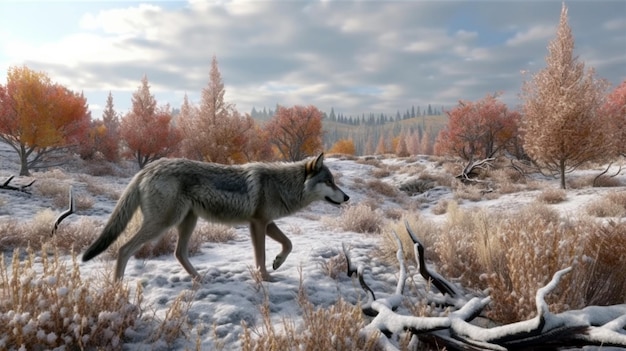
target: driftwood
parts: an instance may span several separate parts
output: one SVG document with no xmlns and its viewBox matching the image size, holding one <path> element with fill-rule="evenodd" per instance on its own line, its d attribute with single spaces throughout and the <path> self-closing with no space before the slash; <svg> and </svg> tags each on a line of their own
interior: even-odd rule
<svg viewBox="0 0 626 351">
<path fill-rule="evenodd" d="M 35 181 L 34 179 L 29 183 L 25 185 L 17 186 L 13 186 L 8 184 L 14 179 L 14 176 L 10 176 L 10 177 L 0 184 L 0 189 L 9 190 L 13 190 L 23 192 L 29 194 L 30 194 L 30 189 L 28 189 Z"/>
<path fill-rule="evenodd" d="M 490 297 L 473 296 L 426 267 L 423 254 L 425 249 L 406 222 L 407 231 L 413 240 L 416 259 L 420 267 L 420 274 L 442 294 L 428 293 L 438 296 L 437 300 L 444 300 L 451 312 L 444 317 L 419 317 L 399 314 L 395 311 L 402 304 L 404 287 L 407 276 L 402 254 L 402 244 L 395 232 L 398 247 L 397 258 L 400 264 L 400 273 L 394 294 L 384 298 L 377 299 L 373 290 L 366 284 L 363 275 L 365 269 L 361 266 L 355 267 L 349 256 L 348 250 L 344 249 L 348 264 L 348 275 L 352 276 L 356 274 L 369 299 L 362 305 L 364 313 L 374 318 L 361 330 L 364 335 L 369 336 L 379 332 L 378 342 L 383 350 L 398 350 L 397 341 L 399 335 L 410 333 L 412 346 L 425 345 L 438 349 L 445 348 L 455 350 L 513 350 L 554 349 L 562 347 L 607 346 L 626 347 L 626 304 L 610 306 L 592 306 L 579 310 L 568 311 L 557 314 L 551 313 L 545 300 L 545 296 L 555 289 L 564 275 L 572 271 L 571 267 L 556 272 L 550 282 L 536 293 L 537 316 L 532 319 L 491 328 L 487 328 L 471 323 L 492 301 Z"/>
</svg>

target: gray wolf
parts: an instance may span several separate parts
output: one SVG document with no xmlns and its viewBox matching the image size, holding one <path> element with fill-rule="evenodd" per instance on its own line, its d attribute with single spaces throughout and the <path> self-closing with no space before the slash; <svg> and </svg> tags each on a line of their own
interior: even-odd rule
<svg viewBox="0 0 626 351">
<path fill-rule="evenodd" d="M 181 159 L 160 159 L 149 164 L 134 176 L 116 205 L 101 234 L 82 256 L 82 261 L 88 261 L 104 251 L 119 237 L 138 208 L 142 211 L 143 221 L 137 233 L 119 249 L 114 278 L 121 280 L 129 259 L 142 245 L 159 237 L 170 227 L 177 226 L 178 238 L 175 255 L 182 266 L 194 279 L 200 280 L 201 276 L 191 264 L 188 257 L 188 243 L 199 217 L 211 221 L 223 223 L 248 223 L 253 246 L 256 266 L 264 280 L 271 280 L 265 265 L 265 235 L 281 244 L 282 250 L 274 259 L 272 266 L 275 271 L 283 264 L 292 249 L 291 242 L 275 223 L 276 219 L 293 214 L 315 201 L 322 200 L 338 205 L 349 200 L 349 196 L 336 186 L 333 175 L 323 162 L 323 153 L 316 157 L 297 162 L 251 163 L 240 165 L 225 165 Z"/>
</svg>

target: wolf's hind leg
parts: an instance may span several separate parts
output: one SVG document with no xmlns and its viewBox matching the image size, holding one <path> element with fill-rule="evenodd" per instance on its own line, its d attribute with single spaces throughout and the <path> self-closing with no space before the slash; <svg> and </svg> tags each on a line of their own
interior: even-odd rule
<svg viewBox="0 0 626 351">
<path fill-rule="evenodd" d="M 145 243 L 160 237 L 164 233 L 168 226 L 161 223 L 157 223 L 147 220 L 145 217 L 138 232 L 125 244 L 119 249 L 115 273 L 116 280 L 122 280 L 126 266 L 128 261 Z"/>
<path fill-rule="evenodd" d="M 179 235 L 176 247 L 175 256 L 186 271 L 196 280 L 200 281 L 201 277 L 197 271 L 190 262 L 188 258 L 188 244 L 197 222 L 198 217 L 191 210 L 178 226 Z"/>
<path fill-rule="evenodd" d="M 272 267 L 275 270 L 279 268 L 285 261 L 288 256 L 292 250 L 292 244 L 288 237 L 280 230 L 274 222 L 270 222 L 267 227 L 267 235 L 274 240 L 278 242 L 282 245 L 282 250 L 276 257 L 273 262 Z"/>
</svg>

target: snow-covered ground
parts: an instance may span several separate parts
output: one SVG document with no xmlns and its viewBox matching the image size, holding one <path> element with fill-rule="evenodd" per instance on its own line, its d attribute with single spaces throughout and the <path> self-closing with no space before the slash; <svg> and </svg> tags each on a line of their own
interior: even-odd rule
<svg viewBox="0 0 626 351">
<path fill-rule="evenodd" d="M 323 263 L 334 256 L 342 254 L 342 243 L 350 248 L 351 256 L 356 262 L 366 264 L 373 279 L 369 279 L 375 291 L 382 294 L 393 294 L 398 275 L 397 270 L 372 258 L 371 252 L 381 245 L 382 236 L 344 231 L 327 223 L 341 216 L 341 209 L 326 203 L 316 203 L 294 216 L 278 220 L 277 224 L 291 239 L 294 245 L 293 251 L 282 267 L 272 274 L 276 281 L 262 284 L 265 289 L 260 289 L 252 276 L 253 252 L 246 226 L 236 226 L 237 239 L 224 243 L 205 243 L 200 254 L 191 257 L 192 262 L 201 274 L 206 274 L 205 282 L 195 290 L 189 276 L 172 255 L 142 260 L 132 258 L 126 270 L 125 279 L 133 286 L 136 281 L 142 282 L 144 299 L 147 309 L 162 317 L 170 305 L 183 291 L 194 290 L 194 301 L 189 313 L 191 332 L 187 339 L 179 339 L 174 345 L 148 344 L 138 337 L 128 343 L 128 349 L 153 350 L 169 349 L 178 350 L 195 348 L 196 339 L 201 340 L 202 349 L 209 350 L 220 346 L 227 350 L 238 349 L 242 321 L 253 326 L 261 320 L 260 307 L 268 294 L 271 314 L 277 326 L 286 318 L 299 319 L 302 312 L 297 301 L 300 278 L 311 302 L 317 306 L 329 306 L 341 298 L 354 303 L 364 295 L 358 284 L 343 273 L 335 280 L 324 272 Z M 363 181 L 374 179 L 370 173 L 373 166 L 349 160 L 327 158 L 326 163 L 337 176 L 339 185 L 351 198 L 350 203 L 357 204 L 371 197 Z M 0 191 L 0 221 L 10 217 L 26 221 L 42 210 L 51 207 L 50 201 L 42 200 L 38 195 L 27 195 L 12 191 Z M 625 191 L 624 187 L 614 188 L 587 188 L 567 191 L 567 200 L 554 206 L 567 215 L 573 215 L 589 202 L 615 191 Z M 477 206 L 495 209 L 510 209 L 536 199 L 538 191 L 507 194 L 494 199 L 476 202 L 464 201 L 461 206 Z M 105 222 L 116 201 L 106 196 L 97 196 L 93 207 L 70 216 L 68 222 L 87 216 Z M 16 157 L 6 145 L 0 143 L 0 181 L 18 173 Z M 81 265 L 81 275 L 85 277 L 111 272 L 114 261 L 101 256 Z M 451 192 L 437 191 L 420 205 L 420 214 L 433 219 L 438 217 L 430 211 L 441 197 L 451 197 Z M 131 177 L 98 177 L 98 185 L 121 191 Z M 396 186 L 415 175 L 392 172 L 390 176 L 380 179 Z M 77 194 L 86 190 L 77 173 L 65 170 Z M 268 239 L 267 256 L 270 261 L 280 250 L 279 245 Z M 401 209 L 407 205 L 386 199 L 380 206 Z M 407 165 L 406 160 L 384 160 L 399 168 Z M 411 161 L 433 168 L 424 157 Z M 28 179 L 16 177 L 15 184 L 25 183 Z M 626 184 L 626 176 L 620 175 L 622 184 Z M 555 179 L 552 186 L 557 187 L 559 183 Z"/>
</svg>

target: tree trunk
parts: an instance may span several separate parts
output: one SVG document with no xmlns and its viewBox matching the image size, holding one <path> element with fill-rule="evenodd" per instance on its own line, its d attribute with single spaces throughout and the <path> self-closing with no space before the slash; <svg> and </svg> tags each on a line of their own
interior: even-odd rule
<svg viewBox="0 0 626 351">
<path fill-rule="evenodd" d="M 30 174 L 28 166 L 28 156 L 25 149 L 23 147 L 20 153 L 19 151 L 20 161 L 20 176 L 30 176 Z"/>
</svg>

